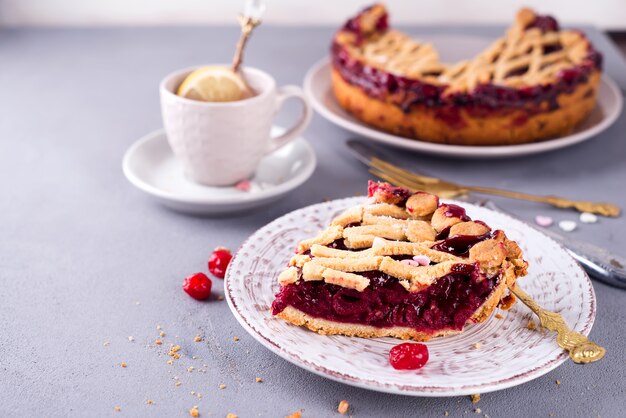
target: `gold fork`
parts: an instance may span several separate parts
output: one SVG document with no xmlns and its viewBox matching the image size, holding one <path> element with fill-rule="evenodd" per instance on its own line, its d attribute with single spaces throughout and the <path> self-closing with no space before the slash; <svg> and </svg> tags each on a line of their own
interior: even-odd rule
<svg viewBox="0 0 626 418">
<path fill-rule="evenodd" d="M 570 358 L 576 363 L 589 363 L 597 361 L 604 357 L 606 350 L 580 333 L 570 329 L 560 314 L 544 309 L 516 284 L 510 291 L 538 316 L 542 327 L 557 332 L 556 342 L 562 348 L 568 351 Z"/>
<path fill-rule="evenodd" d="M 447 198 L 457 197 L 471 192 L 502 196 L 510 198 L 546 203 L 559 208 L 572 208 L 580 212 L 588 212 L 610 217 L 617 217 L 620 213 L 619 207 L 610 203 L 572 200 L 556 196 L 541 196 L 487 187 L 462 185 L 433 177 L 421 175 L 396 166 L 374 156 L 369 163 L 372 168 L 371 173 L 385 180 L 410 189 L 431 192 Z"/>
</svg>

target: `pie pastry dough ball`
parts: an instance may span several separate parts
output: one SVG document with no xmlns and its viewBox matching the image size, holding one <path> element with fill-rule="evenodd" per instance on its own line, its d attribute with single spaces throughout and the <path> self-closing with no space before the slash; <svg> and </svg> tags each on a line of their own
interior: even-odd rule
<svg viewBox="0 0 626 418">
<path fill-rule="evenodd" d="M 429 193 L 423 192 L 418 192 L 409 197 L 406 203 L 406 209 L 412 216 L 417 217 L 422 217 L 427 216 L 433 213 L 437 208 L 439 204 L 439 200 L 437 196 Z"/>
<path fill-rule="evenodd" d="M 404 199 L 402 196 L 395 194 L 389 190 L 379 189 L 374 192 L 373 197 L 374 203 L 379 203 L 393 205 L 397 205 L 401 204 Z"/>
<path fill-rule="evenodd" d="M 506 239 L 505 241 L 505 245 L 507 252 L 507 257 L 511 259 L 521 259 L 523 256 L 522 250 L 516 242 Z"/>
<path fill-rule="evenodd" d="M 490 228 L 483 224 L 477 222 L 471 221 L 466 222 L 462 222 L 452 226 L 449 232 L 449 236 L 462 235 L 478 236 L 485 234 L 490 231 Z"/>
<path fill-rule="evenodd" d="M 411 220 L 413 221 L 409 221 L 406 230 L 406 236 L 410 242 L 415 242 L 430 241 L 434 241 L 436 237 L 436 232 L 428 222 L 416 220 Z"/>
<path fill-rule="evenodd" d="M 442 205 L 434 211 L 431 221 L 432 226 L 438 233 L 445 229 L 459 223 L 464 221 L 460 218 L 456 217 L 452 217 L 446 216 L 447 209 L 446 205 Z"/>
<path fill-rule="evenodd" d="M 505 259 L 507 255 L 507 251 L 503 242 L 500 242 L 493 239 L 489 239 L 478 243 L 471 248 L 469 253 L 470 261 L 479 262 L 482 269 L 489 269 L 499 267 Z"/>
</svg>

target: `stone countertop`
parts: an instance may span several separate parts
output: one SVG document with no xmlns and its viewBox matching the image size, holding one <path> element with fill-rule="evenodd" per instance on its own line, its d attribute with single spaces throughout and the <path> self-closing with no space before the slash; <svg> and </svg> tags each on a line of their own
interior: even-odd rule
<svg viewBox="0 0 626 418">
<path fill-rule="evenodd" d="M 312 178 L 287 197 L 267 207 L 230 217 L 208 218 L 181 215 L 160 206 L 132 187 L 121 174 L 122 153 L 138 138 L 161 126 L 157 86 L 161 78 L 172 70 L 205 62 L 228 62 L 237 34 L 237 27 L 193 28 L 160 28 L 40 29 L 0 29 L 0 191 L 0 283 L 0 416 L 187 416 L 192 405 L 198 405 L 202 416 L 224 416 L 231 411 L 242 417 L 281 417 L 300 409 L 308 417 L 335 416 L 338 401 L 348 399 L 354 417 L 405 416 L 475 416 L 474 407 L 491 417 L 561 416 L 574 417 L 622 417 L 626 395 L 625 331 L 626 293 L 595 282 L 599 310 L 591 337 L 608 349 L 607 358 L 596 364 L 581 366 L 568 362 L 544 376 L 520 386 L 484 395 L 476 406 L 467 398 L 416 398 L 378 393 L 329 381 L 282 360 L 249 337 L 232 316 L 225 301 L 195 302 L 179 289 L 183 278 L 194 271 L 205 271 L 209 252 L 218 244 L 235 249 L 254 231 L 282 214 L 310 204 L 366 192 L 367 170 L 351 157 L 342 142 L 353 135 L 316 116 L 305 135 L 318 154 L 318 166 Z M 613 201 L 626 209 L 626 118 L 623 114 L 615 125 L 594 139 L 573 147 L 536 156 L 488 161 L 465 161 L 392 151 L 402 163 L 442 177 L 464 182 L 542 194 L 556 193 L 573 198 Z M 301 83 L 307 69 L 326 54 L 333 28 L 292 28 L 260 27 L 251 42 L 245 62 L 272 73 L 280 84 Z M 590 225 L 582 224 L 570 236 L 598 244 L 624 255 L 626 244 L 624 216 Z M 591 27 L 585 30 L 605 56 L 606 72 L 626 89 L 626 63 L 605 35 Z M 576 219 L 576 214 L 530 203 L 493 199 L 526 220 L 540 213 L 560 219 Z M 494 37 L 504 30 L 497 27 L 463 28 L 422 27 L 412 33 L 462 33 Z M 184 357 L 169 365 L 169 344 L 179 344 Z M 277 120 L 287 123 L 296 113 L 287 109 Z M 215 294 L 222 294 L 221 280 L 215 280 Z M 196 335 L 204 336 L 203 342 L 193 342 Z M 158 324 L 166 335 L 159 337 Z"/>
</svg>

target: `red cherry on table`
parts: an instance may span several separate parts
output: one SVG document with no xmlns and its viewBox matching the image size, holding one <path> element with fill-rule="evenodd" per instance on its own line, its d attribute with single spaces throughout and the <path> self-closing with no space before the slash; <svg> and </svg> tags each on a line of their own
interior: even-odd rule
<svg viewBox="0 0 626 418">
<path fill-rule="evenodd" d="M 212 281 L 203 273 L 199 272 L 185 278 L 182 287 L 183 289 L 188 295 L 197 300 L 204 300 L 208 299 L 211 293 Z"/>
<path fill-rule="evenodd" d="M 210 256 L 208 263 L 208 268 L 210 273 L 219 278 L 224 278 L 226 270 L 232 258 L 232 254 L 227 248 L 221 247 L 217 247 Z"/>
<path fill-rule="evenodd" d="M 390 363 L 394 369 L 403 370 L 414 370 L 423 367 L 427 362 L 429 358 L 429 355 L 427 346 L 423 344 L 413 343 L 403 343 L 393 347 L 389 353 L 389 359 Z"/>
</svg>

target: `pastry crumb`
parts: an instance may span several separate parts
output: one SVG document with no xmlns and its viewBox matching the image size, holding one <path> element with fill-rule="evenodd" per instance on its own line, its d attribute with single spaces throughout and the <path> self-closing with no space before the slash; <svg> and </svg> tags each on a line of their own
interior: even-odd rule
<svg viewBox="0 0 626 418">
<path fill-rule="evenodd" d="M 500 303 L 499 304 L 500 309 L 505 310 L 509 310 L 514 304 L 516 300 L 516 297 L 512 294 L 508 294 L 508 295 L 501 299 Z"/>
<path fill-rule="evenodd" d="M 495 318 L 499 319 L 503 319 L 505 317 L 499 313 L 496 313 L 495 316 Z"/>
<path fill-rule="evenodd" d="M 233 340 L 235 341 L 239 341 L 240 340 L 239 337 L 234 337 Z"/>
<path fill-rule="evenodd" d="M 164 337 L 167 335 L 162 331 L 160 331 L 159 334 L 160 337 Z"/>
<path fill-rule="evenodd" d="M 449 416 L 449 412 L 447 410 L 445 411 L 444 412 L 444 416 Z"/>
<path fill-rule="evenodd" d="M 192 371 L 193 373 L 194 368 L 195 367 L 191 366 L 187 368 L 187 371 L 191 373 Z"/>
<path fill-rule="evenodd" d="M 535 322 L 533 320 L 529 320 L 529 321 L 527 325 L 527 329 L 532 330 L 536 330 L 537 326 Z"/>
<path fill-rule="evenodd" d="M 133 336 L 129 336 L 128 338 L 129 342 L 134 342 L 135 340 Z"/>
<path fill-rule="evenodd" d="M 120 362 L 122 363 L 120 364 L 122 368 L 126 368 L 127 366 L 128 365 L 124 362 Z"/>
<path fill-rule="evenodd" d="M 217 298 L 217 300 L 221 301 L 224 300 L 224 296 L 220 295 L 218 295 Z"/>
<path fill-rule="evenodd" d="M 475 349 L 480 349 L 482 345 L 480 342 L 477 342 L 473 345 Z"/>
<path fill-rule="evenodd" d="M 161 330 L 162 329 L 160 325 L 157 324 L 156 327 L 157 330 Z"/>
<path fill-rule="evenodd" d="M 146 399 L 146 404 L 150 405 L 154 405 L 155 403 L 153 400 L 149 399 L 147 401 Z"/>
<path fill-rule="evenodd" d="M 173 359 L 169 359 L 167 362 L 167 364 L 168 364 L 172 365 L 173 363 Z"/>
<path fill-rule="evenodd" d="M 175 387 L 176 385 L 177 387 L 182 385 L 182 382 L 178 381 L 175 383 Z"/>
<path fill-rule="evenodd" d="M 347 413 L 349 409 L 349 403 L 345 400 L 341 400 L 339 403 L 337 410 L 337 412 L 343 415 Z"/>
<path fill-rule="evenodd" d="M 202 341 L 202 337 L 198 335 L 194 338 L 195 343 L 196 342 L 200 342 Z"/>
<path fill-rule="evenodd" d="M 561 381 L 557 379 L 556 382 L 555 380 L 556 385 L 560 385 L 561 383 Z"/>
<path fill-rule="evenodd" d="M 220 383 L 219 387 L 218 385 L 219 389 L 225 389 L 226 387 L 226 385 L 222 383 L 221 385 Z"/>
<path fill-rule="evenodd" d="M 155 344 L 160 345 L 162 344 L 162 341 L 157 339 L 157 340 L 154 341 Z"/>
<path fill-rule="evenodd" d="M 200 415 L 199 411 L 197 406 L 193 406 L 189 411 L 190 416 L 195 417 L 199 417 Z"/>
<path fill-rule="evenodd" d="M 301 418 L 302 414 L 301 411 L 297 411 L 285 417 L 286 418 Z"/>
<path fill-rule="evenodd" d="M 178 345 L 171 346 L 169 353 L 167 354 L 175 359 L 176 359 L 180 358 L 180 354 L 177 352 L 182 348 Z"/>
<path fill-rule="evenodd" d="M 259 383 L 263 382 L 262 378 L 260 377 L 256 377 L 255 380 L 255 382 Z"/>
<path fill-rule="evenodd" d="M 119 406 L 115 406 L 114 409 L 116 412 L 120 412 L 121 411 L 121 407 Z"/>
<path fill-rule="evenodd" d="M 482 412 L 483 411 L 479 408 L 475 408 L 477 409 L 474 409 L 474 412 L 477 414 L 481 414 Z"/>
<path fill-rule="evenodd" d="M 227 418 L 238 418 L 238 416 L 236 414 L 232 413 L 228 413 L 226 417 Z"/>
<path fill-rule="evenodd" d="M 470 394 L 471 402 L 474 403 L 478 403 L 481 399 L 481 395 L 479 394 L 472 394 L 471 396 Z"/>
<path fill-rule="evenodd" d="M 104 341 L 103 343 L 103 347 L 104 345 L 105 347 L 110 345 L 110 342 L 108 341 Z"/>
</svg>

